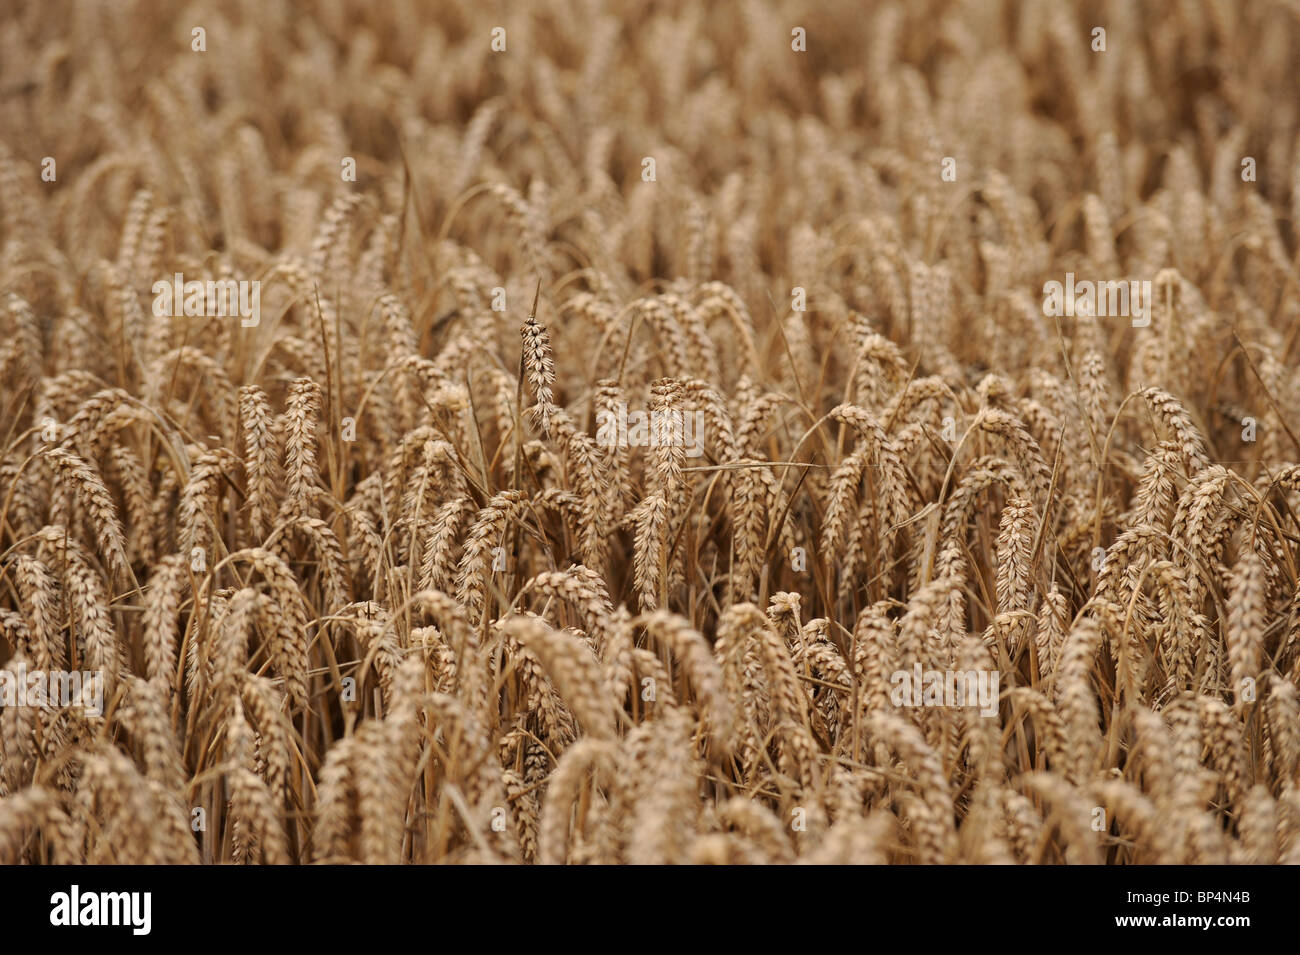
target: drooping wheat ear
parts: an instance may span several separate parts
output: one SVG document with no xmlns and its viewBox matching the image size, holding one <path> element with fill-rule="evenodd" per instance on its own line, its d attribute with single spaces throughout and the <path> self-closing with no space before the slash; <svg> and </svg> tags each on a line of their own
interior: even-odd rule
<svg viewBox="0 0 1300 955">
<path fill-rule="evenodd" d="M 958 634 L 940 631 L 938 627 L 945 614 L 954 581 L 940 578 L 932 581 L 912 594 L 899 626 L 896 662 L 900 668 L 909 668 L 918 663 L 949 661 L 955 652 Z"/>
<path fill-rule="evenodd" d="M 197 549 L 209 552 L 220 533 L 221 521 L 217 508 L 223 487 L 237 474 L 238 458 L 224 447 L 204 451 L 195 458 L 188 481 L 182 492 L 178 513 L 181 549 L 187 554 Z"/>
<path fill-rule="evenodd" d="M 579 801 L 580 790 L 589 773 L 599 775 L 613 772 L 617 747 L 612 741 L 587 738 L 578 741 L 562 755 L 550 777 L 542 807 L 542 812 L 538 842 L 538 863 L 549 865 L 562 864 L 566 861 L 572 816 Z"/>
<path fill-rule="evenodd" d="M 305 705 L 307 698 L 309 661 L 307 629 L 308 617 L 300 583 L 286 564 L 274 554 L 262 548 L 248 548 L 230 556 L 231 562 L 247 560 L 269 585 L 269 608 L 273 608 L 275 613 L 271 656 L 274 667 L 285 682 L 286 693 L 296 705 Z"/>
<path fill-rule="evenodd" d="M 243 714 L 243 705 L 236 695 L 231 701 L 231 711 L 226 722 L 226 754 L 230 762 L 226 775 L 230 791 L 230 812 L 238 843 L 248 854 L 247 862 L 252 860 L 253 851 L 258 851 L 266 864 L 288 864 L 291 860 L 284 831 L 270 791 L 264 782 L 252 769 L 252 735 Z"/>
<path fill-rule="evenodd" d="M 372 601 L 351 604 L 336 610 L 332 616 L 351 625 L 363 655 L 360 668 L 353 675 L 360 680 L 371 666 L 377 674 L 385 699 L 391 700 L 393 695 L 392 680 L 403 659 L 404 645 L 391 616 L 384 608 Z M 428 628 L 415 627 L 411 630 L 407 646 L 425 646 L 421 631 Z"/>
<path fill-rule="evenodd" d="M 512 808 L 519 854 L 526 865 L 539 862 L 539 842 L 542 820 L 542 810 L 536 793 L 530 788 L 521 774 L 513 770 L 502 770 L 502 781 Z M 565 754 L 566 758 L 573 750 L 569 750 Z"/>
<path fill-rule="evenodd" d="M 49 853 L 48 861 L 58 864 L 81 864 L 84 860 L 83 849 L 77 828 L 64 810 L 61 796 L 56 792 L 43 786 L 36 785 L 0 799 L 0 862 L 6 865 L 14 865 L 23 863 L 24 848 L 29 844 L 29 837 L 32 832 L 39 832 L 43 843 Z"/>
<path fill-rule="evenodd" d="M 694 362 L 687 346 L 688 340 L 680 326 L 674 313 L 659 297 L 646 297 L 636 300 L 629 308 L 634 320 L 643 320 L 652 333 L 656 349 L 668 351 L 667 357 L 660 357 L 667 374 L 678 377 L 688 377 L 694 373 Z"/>
<path fill-rule="evenodd" d="M 1014 710 L 1031 718 L 1033 722 L 1035 747 L 1038 757 L 1037 768 L 1044 769 L 1043 760 L 1047 759 L 1047 768 L 1060 772 L 1070 764 L 1066 748 L 1067 731 L 1056 708 L 1043 694 L 1029 687 L 1015 687 L 1010 690 L 1009 696 Z"/>
<path fill-rule="evenodd" d="M 419 583 L 420 590 L 445 590 L 452 586 L 452 573 L 455 566 L 455 541 L 463 518 L 473 510 L 472 500 L 465 496 L 459 496 L 439 506 L 432 519 L 422 555 Z"/>
<path fill-rule="evenodd" d="M 223 441 L 233 440 L 237 413 L 233 386 L 223 367 L 217 360 L 192 346 L 183 346 L 167 352 L 152 361 L 146 377 L 150 383 L 146 395 L 152 403 L 161 404 L 164 399 L 164 390 L 171 387 L 182 369 L 192 372 L 201 383 L 208 385 L 204 390 L 204 402 L 211 405 Z M 140 410 L 135 404 L 125 404 L 106 419 L 106 423 L 128 411 L 138 415 Z"/>
<path fill-rule="evenodd" d="M 1199 704 L 1194 694 L 1182 692 L 1168 704 L 1162 714 L 1167 721 L 1172 742 L 1170 762 L 1174 776 L 1172 807 L 1174 811 L 1184 816 L 1198 811 L 1203 801 L 1201 783 L 1203 779 L 1202 754 L 1204 747 L 1204 737 Z"/>
<path fill-rule="evenodd" d="M 833 558 L 848 523 L 857 510 L 858 487 L 866 470 L 871 464 L 871 446 L 862 446 L 843 459 L 832 475 L 828 501 L 823 525 L 822 548 L 827 558 Z"/>
<path fill-rule="evenodd" d="M 900 385 L 909 371 L 909 365 L 898 345 L 876 332 L 859 316 L 860 322 L 855 331 L 857 352 L 846 393 L 846 399 L 853 398 L 860 406 L 869 408 L 877 407 L 882 403 L 884 389 Z"/>
<path fill-rule="evenodd" d="M 1273 760 L 1272 771 L 1280 786 L 1293 785 L 1300 782 L 1300 706 L 1295 685 L 1288 681 L 1274 680 L 1271 685 L 1267 706 L 1267 722 Z"/>
<path fill-rule="evenodd" d="M 673 679 L 668 668 L 659 656 L 647 649 L 636 646 L 632 652 L 632 660 L 636 671 L 637 686 L 641 688 L 643 700 L 648 704 L 645 709 L 646 718 L 678 707 L 678 701 L 674 689 Z M 649 699 L 645 698 L 647 689 L 653 690 L 648 694 Z"/>
<path fill-rule="evenodd" d="M 814 786 L 820 751 L 809 727 L 808 698 L 800 683 L 789 651 L 765 615 L 754 604 L 742 603 L 728 609 L 726 616 L 731 618 L 730 626 L 746 634 L 748 639 L 755 643 L 760 653 L 770 698 L 772 711 L 783 745 L 783 761 L 789 765 L 786 771 L 798 778 L 806 789 Z"/>
<path fill-rule="evenodd" d="M 551 416 L 557 411 L 552 390 L 555 382 L 554 360 L 549 337 L 546 328 L 537 322 L 535 315 L 529 315 L 521 329 L 523 364 L 528 383 L 536 402 L 531 411 L 534 420 L 545 434 L 551 434 Z"/>
<path fill-rule="evenodd" d="M 576 564 L 561 572 L 545 572 L 536 576 L 525 584 L 524 590 L 534 590 L 540 594 L 561 599 L 569 602 L 582 611 L 588 639 L 594 651 L 599 655 L 603 653 L 609 631 L 610 619 L 613 610 L 604 579 L 594 571 L 580 564 Z"/>
<path fill-rule="evenodd" d="M 910 795 L 915 801 L 910 811 L 923 864 L 943 863 L 956 850 L 956 834 L 950 788 L 939 757 L 917 728 L 894 712 L 878 711 L 869 716 L 867 726 L 872 736 L 895 752 L 915 779 L 915 788 L 895 790 L 895 799 Z"/>
<path fill-rule="evenodd" d="M 662 296 L 661 301 L 670 308 L 689 345 L 689 351 L 706 382 L 720 381 L 721 375 L 718 363 L 717 348 L 699 311 L 695 306 L 681 296 L 669 293 Z"/>
<path fill-rule="evenodd" d="M 850 663 L 839 647 L 829 636 L 831 621 L 827 618 L 817 618 L 804 626 L 801 639 L 804 651 L 794 663 L 809 674 L 809 679 L 819 681 L 811 684 L 814 688 L 814 707 L 811 711 L 815 730 L 823 733 L 828 740 L 841 738 L 843 728 L 852 717 L 852 695 L 854 683 Z"/>
<path fill-rule="evenodd" d="M 700 808 L 697 792 L 698 763 L 694 755 L 689 714 L 677 708 L 638 728 L 636 732 L 649 734 L 649 744 L 638 767 L 644 775 L 637 785 L 638 795 L 631 805 L 631 823 L 627 846 L 627 861 L 631 864 L 672 864 L 684 861 L 691 831 Z"/>
<path fill-rule="evenodd" d="M 34 706 L 6 706 L 0 712 L 0 750 L 5 758 L 0 767 L 0 795 L 16 792 L 33 782 L 38 752 L 38 712 Z M 31 661 L 19 651 L 8 661 L 3 670 L 6 679 L 11 685 L 26 679 L 26 675 L 31 669 Z"/>
<path fill-rule="evenodd" d="M 1155 387 L 1148 387 L 1140 393 L 1179 447 L 1189 474 L 1193 474 L 1209 464 L 1209 457 L 1201 431 L 1196 426 L 1184 405 L 1167 392 Z"/>
<path fill-rule="evenodd" d="M 0 487 L 4 488 L 9 503 L 3 519 L 12 530 L 15 537 L 19 537 L 36 529 L 44 522 L 45 479 L 39 464 L 32 462 L 27 467 L 13 457 L 0 456 Z"/>
<path fill-rule="evenodd" d="M 427 529 L 434 498 L 434 476 L 436 468 L 433 442 L 427 442 L 422 450 L 421 456 L 413 471 L 409 474 L 400 503 L 397 530 L 405 537 L 409 538 L 409 546 L 403 549 L 407 550 L 411 561 L 415 560 L 418 553 L 418 542 Z"/>
<path fill-rule="evenodd" d="M 269 402 L 264 392 L 255 385 L 246 385 L 239 390 L 239 414 L 244 436 L 244 468 L 247 490 L 246 494 L 250 526 L 253 536 L 259 543 L 264 540 L 269 530 L 269 522 L 274 511 L 276 461 L 278 452 L 273 432 L 273 420 Z"/>
<path fill-rule="evenodd" d="M 766 733 L 769 719 L 769 690 L 766 684 L 763 659 L 752 632 L 753 627 L 760 619 L 765 626 L 766 619 L 749 612 L 753 605 L 746 604 L 728 609 L 719 620 L 713 654 L 722 670 L 729 697 L 737 701 L 740 714 L 740 758 L 747 772 L 753 769 L 760 757 L 759 748 Z"/>
<path fill-rule="evenodd" d="M 83 457 L 89 459 L 94 457 L 115 429 L 130 420 L 134 420 L 138 412 L 129 393 L 119 388 L 107 388 L 100 390 L 79 404 L 76 412 L 68 421 L 62 436 L 63 444 Z"/>
<path fill-rule="evenodd" d="M 1096 194 L 1089 193 L 1084 196 L 1082 208 L 1087 251 L 1089 257 L 1100 271 L 1105 274 L 1114 274 L 1117 268 L 1114 246 L 1114 236 L 1108 212 L 1104 203 Z"/>
<path fill-rule="evenodd" d="M 441 591 L 427 590 L 412 596 L 412 607 L 435 618 L 446 635 L 456 656 L 457 696 L 465 701 L 471 712 L 482 715 L 483 720 L 488 718 L 487 710 L 489 697 L 486 668 L 479 655 L 478 633 L 471 627 L 462 604 Z"/>
<path fill-rule="evenodd" d="M 1181 469 L 1182 453 L 1178 444 L 1164 440 L 1146 459 L 1137 489 L 1134 494 L 1131 515 L 1126 522 L 1129 526 L 1148 525 L 1161 528 L 1168 528 L 1177 496 L 1175 477 Z"/>
<path fill-rule="evenodd" d="M 362 771 L 354 773 L 357 788 L 358 828 L 361 863 L 370 865 L 385 864 L 391 865 L 400 862 L 403 838 L 402 823 L 406 805 L 406 791 L 411 784 L 413 775 L 403 752 L 406 735 L 399 723 L 386 719 L 364 721 L 356 736 L 358 750 L 355 758 L 362 763 Z"/>
<path fill-rule="evenodd" d="M 536 208 L 515 189 L 503 183 L 495 183 L 488 189 L 505 210 L 509 222 L 516 235 L 527 260 L 527 265 L 546 282 L 550 278 L 547 266 L 545 240 L 546 228 L 544 220 Z"/>
<path fill-rule="evenodd" d="M 884 503 L 884 526 L 879 528 L 883 551 L 889 552 L 901 526 L 910 518 L 915 503 L 910 480 L 895 444 L 886 433 L 880 421 L 865 409 L 850 405 L 840 405 L 830 412 L 831 418 L 851 425 L 865 436 L 873 452 L 879 472 L 877 479 L 877 495 Z"/>
<path fill-rule="evenodd" d="M 999 535 L 996 544 L 997 563 L 996 582 L 997 607 L 1000 612 L 1029 611 L 1032 598 L 1031 554 L 1036 530 L 1033 504 L 1026 498 L 1011 498 L 1002 512 Z"/>
<path fill-rule="evenodd" d="M 1029 497 L 1029 488 L 1017 468 L 1004 459 L 995 457 L 980 457 L 970 464 L 946 503 L 941 524 L 941 535 L 946 540 L 955 539 L 965 528 L 979 502 L 982 493 L 999 483 L 1005 485 L 1009 494 L 1015 497 Z"/>
<path fill-rule="evenodd" d="M 1232 683 L 1231 687 L 1236 707 L 1241 712 L 1247 699 L 1257 699 L 1256 685 L 1260 679 L 1263 642 L 1268 620 L 1268 591 L 1264 562 L 1251 543 L 1246 541 L 1230 574 L 1226 643 Z"/>
<path fill-rule="evenodd" d="M 1126 762 L 1126 772 L 1136 780 L 1140 771 L 1143 788 L 1161 805 L 1171 805 L 1175 793 L 1176 781 L 1174 766 L 1175 741 L 1161 714 L 1137 703 L 1124 713 L 1133 730 L 1133 739 Z"/>
<path fill-rule="evenodd" d="M 287 476 L 287 492 L 282 507 L 281 518 L 304 516 L 313 508 L 318 491 L 316 432 L 318 414 L 322 398 L 322 388 L 310 378 L 297 378 L 290 385 L 284 421 L 285 445 L 285 464 Z"/>
<path fill-rule="evenodd" d="M 1194 675 L 1196 655 L 1204 640 L 1204 627 L 1190 600 L 1187 577 L 1173 562 L 1161 560 L 1151 563 L 1150 570 L 1155 580 L 1159 618 L 1156 626 L 1158 646 L 1173 685 L 1180 690 L 1189 688 Z M 1130 683 L 1129 690 L 1136 692 L 1136 674 L 1145 671 L 1145 658 L 1148 652 L 1141 637 L 1139 628 L 1136 623 L 1129 629 L 1129 638 L 1125 645 L 1128 672 L 1123 675 Z M 1111 647 L 1118 658 L 1118 647 Z"/>
<path fill-rule="evenodd" d="M 1092 801 L 1084 795 L 1085 790 L 1078 788 L 1056 773 L 1031 772 L 1020 777 L 1021 784 L 1047 802 L 1050 807 L 1044 826 L 1056 828 L 1064 842 L 1064 858 L 1068 864 L 1099 864 L 1103 861 L 1097 837 L 1089 826 L 1093 818 Z M 1039 841 L 1040 852 L 1044 843 Z M 1040 862 L 1039 858 L 1029 862 Z"/>
<path fill-rule="evenodd" d="M 1002 811 L 1001 823 L 1017 863 L 1026 864 L 1032 862 L 1041 845 L 1042 822 L 1031 801 L 1021 794 L 1007 787 L 1001 787 L 997 795 Z"/>
<path fill-rule="evenodd" d="M 48 380 L 41 377 L 45 351 L 40 324 L 30 304 L 17 294 L 8 291 L 3 298 L 3 309 L 0 313 L 6 315 L 14 327 L 14 336 L 5 360 L 0 362 L 0 370 L 7 374 L 13 373 L 16 381 L 19 376 L 42 385 Z M 37 422 L 43 416 L 38 407 Z"/>
<path fill-rule="evenodd" d="M 664 563 L 666 559 L 665 548 L 668 534 L 670 507 L 664 493 L 658 492 L 650 495 L 637 506 L 632 515 L 636 528 L 634 544 L 634 574 L 641 608 L 646 611 L 655 609 L 659 605 L 665 577 Z"/>
<path fill-rule="evenodd" d="M 403 359 L 418 354 L 417 339 L 409 310 L 403 301 L 395 294 L 387 293 L 380 296 L 375 304 L 380 314 L 383 326 L 386 357 L 390 363 L 397 359 Z M 403 386 L 400 378 L 394 376 L 389 386 L 394 400 L 399 403 L 403 422 L 413 422 L 414 409 L 409 390 Z"/>
<path fill-rule="evenodd" d="M 680 424 L 671 423 L 673 419 L 686 413 L 681 408 L 681 386 L 675 379 L 661 378 L 651 383 L 651 443 L 654 447 L 655 467 L 649 486 L 654 491 L 662 489 L 669 495 L 673 495 L 682 484 L 686 453 L 685 436 L 681 431 Z"/>
<path fill-rule="evenodd" d="M 525 495 L 519 490 L 507 490 L 494 495 L 483 509 L 479 509 L 465 544 L 456 580 L 457 600 L 468 609 L 471 622 L 477 626 L 484 611 L 494 564 L 494 552 L 503 553 L 507 543 L 505 530 L 522 509 Z M 511 567 L 508 558 L 505 566 Z"/>
<path fill-rule="evenodd" d="M 736 796 L 718 806 L 718 819 L 724 825 L 740 831 L 754 847 L 759 861 L 771 864 L 787 864 L 794 861 L 794 851 L 788 831 L 774 814 L 753 800 Z"/>
<path fill-rule="evenodd" d="M 666 645 L 683 664 L 702 713 L 706 732 L 711 736 L 718 754 L 724 756 L 734 748 L 736 731 L 734 711 L 725 691 L 723 674 L 705 638 L 683 617 L 664 610 L 658 610 L 634 619 L 633 624 L 644 626 L 649 634 Z"/>
<path fill-rule="evenodd" d="M 1248 758 L 1240 717 L 1222 701 L 1213 697 L 1201 696 L 1199 700 L 1199 711 L 1205 730 L 1205 739 L 1209 747 L 1212 764 L 1224 787 L 1230 804 L 1239 806 L 1247 787 L 1247 773 Z"/>
<path fill-rule="evenodd" d="M 95 466 L 72 452 L 61 448 L 53 448 L 45 452 L 64 487 L 84 508 L 96 536 L 98 548 L 112 575 L 116 577 L 129 577 L 130 573 L 126 555 L 125 536 L 115 505 Z"/>
<path fill-rule="evenodd" d="M 69 547 L 63 550 L 65 590 L 77 622 L 79 635 L 85 644 L 85 665 L 101 674 L 105 680 L 105 692 L 111 694 L 123 665 L 124 647 L 120 644 L 108 610 L 108 600 L 98 574 L 93 570 L 85 557 L 78 553 L 79 548 Z M 51 539 L 59 548 L 67 539 L 60 530 L 51 527 Z"/>
<path fill-rule="evenodd" d="M 1036 500 L 1041 506 L 1045 505 L 1052 478 L 1051 469 L 1044 458 L 1041 448 L 1020 420 L 1013 415 L 994 407 L 986 407 L 980 411 L 977 420 L 981 429 L 1002 438 L 1010 448 L 1021 470 L 1033 489 Z"/>
<path fill-rule="evenodd" d="M 1091 777 L 1101 744 L 1100 718 L 1097 698 L 1092 686 L 1092 677 L 1096 656 L 1103 642 L 1105 631 L 1102 623 L 1096 616 L 1086 615 L 1077 619 L 1067 636 L 1062 652 L 1054 685 L 1057 709 L 1067 729 L 1068 766 L 1063 767 L 1063 775 L 1077 784 Z"/>
<path fill-rule="evenodd" d="M 324 611 L 333 611 L 350 602 L 351 596 L 345 572 L 345 567 L 341 545 L 331 526 L 326 522 L 314 517 L 298 517 L 285 528 L 296 532 L 309 543 L 317 559 L 319 571 L 318 578 L 325 603 Z"/>
<path fill-rule="evenodd" d="M 1164 533 L 1157 527 L 1147 525 L 1131 526 L 1118 536 L 1105 551 L 1097 577 L 1094 593 L 1096 599 L 1127 605 L 1140 581 L 1142 573 L 1154 559 L 1159 559 L 1164 555 L 1167 544 Z"/>
<path fill-rule="evenodd" d="M 142 466 L 132 449 L 123 445 L 115 445 L 108 450 L 108 474 L 111 482 L 120 488 L 130 529 L 128 544 L 131 548 L 130 556 L 146 564 L 152 564 L 156 557 L 156 538 L 152 516 L 151 501 L 153 490 Z"/>
<path fill-rule="evenodd" d="M 1278 821 L 1278 803 L 1263 784 L 1257 784 L 1246 794 L 1241 806 L 1238 822 L 1239 840 L 1239 859 L 1233 859 L 1247 865 L 1272 865 L 1278 862 L 1279 849 L 1277 829 Z"/>
<path fill-rule="evenodd" d="M 37 669 L 47 671 L 63 665 L 67 659 L 61 628 L 58 618 L 58 583 L 43 562 L 21 553 L 16 559 L 16 578 L 19 591 L 26 609 L 26 628 L 19 634 L 27 637 L 27 644 L 19 648 L 20 652 L 30 658 Z"/>
<path fill-rule="evenodd" d="M 901 667 L 895 656 L 897 649 L 894 624 L 888 616 L 887 603 L 876 603 L 863 610 L 856 623 L 853 640 L 853 668 L 858 686 L 858 712 L 853 723 L 855 729 L 860 726 L 862 717 L 876 710 L 885 710 L 890 704 L 890 675 Z"/>
<path fill-rule="evenodd" d="M 375 582 L 376 587 L 375 598 L 383 598 L 383 581 L 379 579 L 379 568 L 382 555 L 385 549 L 385 538 L 380 532 L 380 514 L 383 491 L 381 476 L 377 471 L 357 485 L 345 508 L 348 525 L 347 538 L 352 559 L 359 559 L 367 579 Z"/>
<path fill-rule="evenodd" d="M 964 855 L 985 864 L 1009 865 L 1017 863 L 1019 846 L 1009 832 L 1000 787 L 988 785 L 979 788 L 973 795 L 971 808 L 959 833 L 959 851 Z"/>
<path fill-rule="evenodd" d="M 504 624 L 505 631 L 517 639 L 524 648 L 537 657 L 588 736 L 598 739 L 613 739 L 615 726 L 615 711 L 598 662 L 585 642 L 564 631 L 555 630 L 537 617 L 511 616 Z"/>
<path fill-rule="evenodd" d="M 251 674 L 244 674 L 240 698 L 255 731 L 254 767 L 264 779 L 274 798 L 276 807 L 282 806 L 288 794 L 292 730 L 285 711 L 286 695 L 276 689 L 271 680 Z"/>
<path fill-rule="evenodd" d="M 365 201 L 365 196 L 359 193 L 344 193 L 337 196 L 327 210 L 321 221 L 313 240 L 307 267 L 312 277 L 322 281 L 327 278 L 326 269 L 331 254 L 341 237 L 346 237 L 348 230 L 348 222 L 351 215 Z"/>
<path fill-rule="evenodd" d="M 122 231 L 118 247 L 118 254 L 115 265 L 124 271 L 134 264 L 139 244 L 153 201 L 153 194 L 147 189 L 138 189 L 129 202 L 123 222 Z"/>
<path fill-rule="evenodd" d="M 806 646 L 803 641 L 802 626 L 800 615 L 802 600 L 797 592 L 782 591 L 773 594 L 769 602 L 767 614 L 790 654 L 796 659 L 802 656 Z"/>
<path fill-rule="evenodd" d="M 462 788 L 470 803 L 474 816 L 470 821 L 486 832 L 490 830 L 494 807 L 506 807 L 507 800 L 488 727 L 458 699 L 447 695 L 434 693 L 426 696 L 425 706 L 429 714 L 429 727 L 439 729 L 446 742 L 443 751 L 461 755 L 459 759 L 443 763 L 449 782 Z"/>
<path fill-rule="evenodd" d="M 315 822 L 312 833 L 313 860 L 318 863 L 338 863 L 352 858 L 352 803 L 357 788 L 352 768 L 353 756 L 358 744 L 355 737 L 346 737 L 335 741 L 328 751 L 316 785 Z"/>
<path fill-rule="evenodd" d="M 498 97 L 484 101 L 477 107 L 464 130 L 457 159 L 455 175 L 446 183 L 448 190 L 447 195 L 454 196 L 465 190 L 481 171 L 483 151 L 493 127 L 504 106 L 504 100 Z"/>
<path fill-rule="evenodd" d="M 1090 435 L 1089 443 L 1098 457 L 1105 446 L 1113 414 L 1113 408 L 1110 395 L 1105 360 L 1097 351 L 1089 350 L 1080 362 L 1079 372 L 1081 387 Z"/>
<path fill-rule="evenodd" d="M 1188 580 L 1192 609 L 1200 609 L 1208 583 L 1207 571 L 1216 567 L 1225 540 L 1224 531 L 1228 527 L 1227 496 L 1231 483 L 1231 473 L 1221 466 L 1211 465 L 1201 469 L 1187 485 L 1179 499 L 1170 532 L 1173 539 L 1182 543 L 1173 556 L 1182 566 Z"/>
<path fill-rule="evenodd" d="M 566 471 L 570 477 L 571 485 L 578 498 L 579 548 L 583 562 L 597 571 L 603 570 L 608 560 L 609 546 L 609 529 L 613 525 L 620 479 L 612 473 L 595 440 L 589 435 L 574 428 L 564 428 L 562 434 L 562 445 L 564 452 Z"/>
<path fill-rule="evenodd" d="M 228 601 L 218 597 L 204 609 L 214 622 L 215 635 L 202 639 L 197 636 L 190 641 L 187 663 L 187 682 L 192 696 L 199 698 L 210 696 L 220 705 L 221 700 L 235 693 L 248 661 L 250 641 L 262 604 L 266 599 L 250 586 L 235 592 Z"/>
<path fill-rule="evenodd" d="M 1061 649 L 1065 641 L 1066 629 L 1068 622 L 1068 601 L 1053 583 L 1049 592 L 1045 595 L 1043 604 L 1039 612 L 1035 636 L 1035 645 L 1037 657 L 1037 670 L 1040 680 L 1055 672 Z"/>
<path fill-rule="evenodd" d="M 570 709 L 566 705 L 535 654 L 530 653 L 510 634 L 502 633 L 503 660 L 509 661 L 518 679 L 517 695 L 523 702 L 526 710 L 535 714 L 534 719 L 541 731 L 541 736 L 550 752 L 562 750 L 578 737 L 579 729 Z M 497 623 L 494 628 L 501 632 L 501 624 Z"/>
<path fill-rule="evenodd" d="M 1139 788 L 1125 780 L 1107 779 L 1094 782 L 1092 789 L 1098 804 L 1109 811 L 1108 818 L 1113 818 L 1120 833 L 1128 833 L 1134 845 L 1131 850 L 1137 860 L 1157 864 L 1174 863 L 1176 853 L 1172 828 L 1161 814 L 1157 802 L 1145 796 Z"/>
<path fill-rule="evenodd" d="M 172 727 L 166 699 L 155 686 L 129 674 L 122 678 L 126 691 L 125 703 L 114 711 L 114 715 L 131 734 L 138 746 L 147 777 L 160 783 L 168 793 L 179 793 L 184 782 L 184 769 L 176 735 Z"/>
<path fill-rule="evenodd" d="M 81 756 L 81 777 L 76 794 L 77 812 L 87 824 L 88 847 L 86 861 L 92 864 L 164 864 L 173 861 L 174 848 L 161 839 L 154 826 L 159 817 L 160 810 L 150 789 L 132 761 L 115 747 L 105 744 L 93 744 Z"/>
</svg>

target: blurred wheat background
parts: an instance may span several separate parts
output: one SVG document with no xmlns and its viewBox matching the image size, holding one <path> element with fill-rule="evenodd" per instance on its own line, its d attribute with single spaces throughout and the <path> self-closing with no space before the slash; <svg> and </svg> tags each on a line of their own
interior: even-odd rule
<svg viewBox="0 0 1300 955">
<path fill-rule="evenodd" d="M 806 2 L 131 2 L 8 2 L 0 23 L 0 665 L 105 674 L 105 711 L 9 705 L 0 710 L 0 862 L 417 863 L 1271 863 L 1300 861 L 1300 387 L 1296 383 L 1300 3 L 1263 0 Z M 1110 315 L 1045 315 L 1042 288 L 1067 274 L 1153 283 L 1149 325 Z M 702 415 L 702 452 L 598 442 L 597 417 L 620 408 Z M 260 282 L 260 319 L 156 314 L 154 285 L 184 280 Z M 894 674 L 916 669 L 996 674 L 995 706 L 896 706 Z"/>
</svg>

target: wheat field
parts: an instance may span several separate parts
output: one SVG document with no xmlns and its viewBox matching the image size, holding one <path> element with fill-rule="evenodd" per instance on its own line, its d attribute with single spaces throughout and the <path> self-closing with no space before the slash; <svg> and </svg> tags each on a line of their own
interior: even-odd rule
<svg viewBox="0 0 1300 955">
<path fill-rule="evenodd" d="M 1295 0 L 802 2 L 480 2 L 50 0 L 4 4 L 0 29 L 0 691 L 0 863 L 1095 864 L 1300 863 L 1300 343 L 1300 170 Z M 74 698 L 24 699 L 29 677 L 85 677 Z"/>
</svg>

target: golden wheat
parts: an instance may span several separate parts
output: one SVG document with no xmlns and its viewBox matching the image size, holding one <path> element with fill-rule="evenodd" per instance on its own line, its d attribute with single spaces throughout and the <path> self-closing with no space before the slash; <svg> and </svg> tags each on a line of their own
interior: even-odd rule
<svg viewBox="0 0 1300 955">
<path fill-rule="evenodd" d="M 1286 102 L 1300 20 L 1287 4 L 1181 4 L 1160 14 L 1136 4 L 923 4 L 669 3 L 403 4 L 136 4 L 110 15 L 68 0 L 0 11 L 0 817 L 0 863 L 1300 863 L 1300 389 L 1291 373 L 1300 347 L 1300 125 Z M 29 673 L 88 675 L 80 696 L 31 701 L 12 692 Z M 1096 282 L 1095 298 L 1050 309 L 1049 282 Z M 1092 20 L 1106 21 L 1113 50 L 1097 49 Z"/>
</svg>

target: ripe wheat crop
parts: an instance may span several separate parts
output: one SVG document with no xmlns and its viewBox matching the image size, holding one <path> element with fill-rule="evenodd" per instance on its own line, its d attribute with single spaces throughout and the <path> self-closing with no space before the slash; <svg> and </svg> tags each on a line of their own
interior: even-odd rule
<svg viewBox="0 0 1300 955">
<path fill-rule="evenodd" d="M 1293 55 L 1300 42 L 1295 2 L 983 2 L 491 3 L 241 0 L 176 3 L 7 2 L 0 23 L 0 855 L 4 863 L 1300 863 L 1300 286 L 1300 134 Z M 29 699 L 30 676 L 63 690 L 75 674 L 80 692 Z"/>
</svg>

